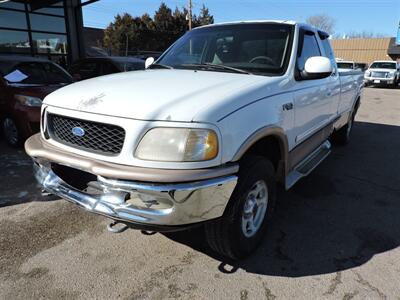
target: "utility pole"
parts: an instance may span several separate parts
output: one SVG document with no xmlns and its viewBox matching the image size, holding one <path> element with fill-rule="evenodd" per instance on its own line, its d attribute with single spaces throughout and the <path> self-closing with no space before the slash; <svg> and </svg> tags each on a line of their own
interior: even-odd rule
<svg viewBox="0 0 400 300">
<path fill-rule="evenodd" d="M 189 0 L 188 7 L 188 15 L 189 27 L 189 31 L 192 30 L 192 0 Z"/>
<path fill-rule="evenodd" d="M 128 54 L 128 45 L 129 41 L 128 37 L 128 33 L 126 33 L 126 43 L 125 47 L 126 46 L 125 51 L 125 55 L 127 58 Z"/>
</svg>

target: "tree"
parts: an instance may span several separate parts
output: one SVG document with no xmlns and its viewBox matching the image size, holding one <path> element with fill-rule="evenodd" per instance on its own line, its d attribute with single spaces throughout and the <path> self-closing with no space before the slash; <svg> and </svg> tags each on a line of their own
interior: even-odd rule
<svg viewBox="0 0 400 300">
<path fill-rule="evenodd" d="M 334 33 L 335 20 L 331 17 L 325 14 L 318 14 L 320 15 L 315 15 L 311 16 L 306 19 L 306 23 L 315 27 L 320 30 L 324 31 L 331 35 Z"/>
<path fill-rule="evenodd" d="M 163 51 L 177 39 L 185 33 L 188 29 L 188 22 L 186 18 L 188 11 L 186 8 L 176 8 L 174 12 L 163 2 L 153 16 L 153 18 L 148 14 L 144 14 L 140 17 L 133 17 L 126 13 L 122 15 L 117 15 L 112 23 L 105 29 L 105 33 L 103 41 L 104 46 L 113 54 L 119 55 L 140 50 L 159 51 Z M 199 17 L 193 16 L 193 25 L 194 27 L 213 23 L 214 19 L 207 8 L 203 5 L 200 11 Z"/>
<path fill-rule="evenodd" d="M 214 17 L 209 13 L 209 9 L 203 4 L 203 5 L 200 11 L 200 15 L 196 18 L 195 23 L 197 26 L 201 26 L 211 24 L 215 23 L 214 22 Z"/>
<path fill-rule="evenodd" d="M 380 33 L 376 33 L 367 31 L 363 31 L 361 32 L 350 32 L 346 34 L 345 33 L 346 38 L 382 38 L 387 37 L 387 35 Z"/>
<path fill-rule="evenodd" d="M 129 39 L 131 39 L 134 32 L 133 27 L 134 21 L 131 15 L 126 13 L 122 15 L 122 16 L 118 14 L 115 18 L 114 22 L 109 24 L 109 26 L 105 29 L 104 38 L 104 43 L 107 48 L 113 53 L 119 53 L 120 50 L 129 47 Z"/>
</svg>

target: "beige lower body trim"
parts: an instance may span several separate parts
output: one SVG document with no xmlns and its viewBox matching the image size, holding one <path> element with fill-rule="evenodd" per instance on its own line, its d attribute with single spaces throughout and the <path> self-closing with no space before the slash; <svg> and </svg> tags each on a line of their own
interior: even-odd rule
<svg viewBox="0 0 400 300">
<path fill-rule="evenodd" d="M 71 167 L 108 178 L 121 179 L 147 182 L 162 183 L 173 183 L 197 181 L 221 177 L 234 174 L 238 172 L 239 168 L 238 164 L 232 164 L 219 167 L 204 169 L 180 170 L 162 169 L 146 168 L 115 164 L 77 155 L 58 148 L 51 145 L 41 138 L 40 134 L 36 134 L 28 139 L 25 144 L 25 149 L 28 155 L 40 164 L 51 163 L 55 163 Z"/>
<path fill-rule="evenodd" d="M 293 149 L 289 154 L 289 170 L 291 170 L 300 162 L 312 152 L 325 141 L 329 138 L 333 130 L 333 123 L 329 124 L 305 140 L 300 144 Z"/>
</svg>

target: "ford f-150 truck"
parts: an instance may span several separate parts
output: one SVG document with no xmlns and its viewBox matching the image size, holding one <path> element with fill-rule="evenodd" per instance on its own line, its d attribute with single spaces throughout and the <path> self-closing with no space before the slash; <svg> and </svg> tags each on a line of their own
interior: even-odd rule
<svg viewBox="0 0 400 300">
<path fill-rule="evenodd" d="M 104 76 L 75 83 L 51 94 L 44 99 L 41 117 L 41 133 L 30 138 L 25 145 L 26 152 L 34 159 L 35 175 L 45 190 L 81 206 L 87 210 L 107 217 L 124 226 L 153 231 L 181 230 L 200 225 L 204 226 L 206 239 L 212 249 L 227 257 L 238 259 L 247 255 L 259 244 L 266 231 L 276 203 L 278 184 L 288 189 L 309 173 L 330 154 L 331 142 L 346 144 L 349 140 L 355 114 L 359 106 L 363 77 L 361 72 L 338 72 L 333 52 L 326 33 L 304 24 L 288 21 L 249 21 L 199 27 L 187 33 L 173 44 L 156 62 L 148 60 L 146 70 Z"/>
<path fill-rule="evenodd" d="M 365 73 L 364 79 L 365 85 L 375 85 L 379 86 L 383 85 L 387 86 L 388 85 L 396 87 L 400 81 L 400 64 L 394 61 L 374 61 Z"/>
</svg>

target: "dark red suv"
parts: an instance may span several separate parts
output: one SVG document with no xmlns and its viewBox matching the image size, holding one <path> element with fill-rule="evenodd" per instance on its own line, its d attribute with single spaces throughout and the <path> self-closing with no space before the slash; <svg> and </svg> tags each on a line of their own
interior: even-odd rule
<svg viewBox="0 0 400 300">
<path fill-rule="evenodd" d="M 13 56 L 0 56 L 0 119 L 4 137 L 11 146 L 20 146 L 29 136 L 40 131 L 40 110 L 43 98 L 57 89 L 72 82 L 72 78 L 64 69 L 52 62 L 44 59 L 31 57 Z"/>
</svg>

